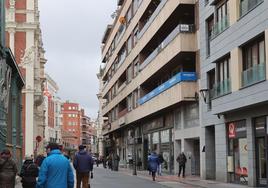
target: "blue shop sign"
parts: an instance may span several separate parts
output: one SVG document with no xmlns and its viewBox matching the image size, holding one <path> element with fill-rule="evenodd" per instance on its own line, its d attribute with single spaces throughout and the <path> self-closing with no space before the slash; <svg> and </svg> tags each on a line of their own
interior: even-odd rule
<svg viewBox="0 0 268 188">
<path fill-rule="evenodd" d="M 164 83 L 153 90 L 138 100 L 139 105 L 141 105 L 148 101 L 154 97 L 156 96 L 180 82 L 185 81 L 196 81 L 197 79 L 197 77 L 195 72 L 181 72 L 177 74 L 169 80 Z"/>
</svg>

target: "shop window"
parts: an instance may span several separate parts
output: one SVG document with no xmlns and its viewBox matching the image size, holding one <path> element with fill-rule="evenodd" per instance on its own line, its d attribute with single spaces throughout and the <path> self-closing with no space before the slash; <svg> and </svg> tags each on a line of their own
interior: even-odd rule
<svg viewBox="0 0 268 188">
<path fill-rule="evenodd" d="M 194 104 L 190 104 L 185 107 L 185 128 L 189 128 L 199 126 L 199 107 L 198 103 L 192 103 Z"/>
<path fill-rule="evenodd" d="M 231 122 L 227 124 L 227 128 L 228 148 L 228 168 L 227 166 L 230 182 L 243 184 L 247 184 L 248 182 L 248 152 L 247 137 L 246 122 L 247 121 L 243 120 L 241 121 Z"/>
</svg>

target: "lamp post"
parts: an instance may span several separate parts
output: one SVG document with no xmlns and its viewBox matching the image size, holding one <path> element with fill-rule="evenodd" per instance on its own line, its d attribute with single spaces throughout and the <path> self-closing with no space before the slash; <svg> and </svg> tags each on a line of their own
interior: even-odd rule
<svg viewBox="0 0 268 188">
<path fill-rule="evenodd" d="M 200 89 L 200 91 L 199 91 L 205 103 L 208 103 L 209 93 L 209 89 Z"/>
</svg>

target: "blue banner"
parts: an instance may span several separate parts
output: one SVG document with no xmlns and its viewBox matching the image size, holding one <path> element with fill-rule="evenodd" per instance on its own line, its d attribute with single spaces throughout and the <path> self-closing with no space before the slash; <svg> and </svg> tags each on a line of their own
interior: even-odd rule
<svg viewBox="0 0 268 188">
<path fill-rule="evenodd" d="M 139 105 L 141 105 L 148 101 L 154 97 L 156 96 L 180 82 L 185 81 L 196 81 L 197 79 L 196 73 L 194 72 L 181 72 L 177 74 L 169 80 L 164 83 L 153 90 L 147 94 L 143 97 L 138 100 Z"/>
</svg>

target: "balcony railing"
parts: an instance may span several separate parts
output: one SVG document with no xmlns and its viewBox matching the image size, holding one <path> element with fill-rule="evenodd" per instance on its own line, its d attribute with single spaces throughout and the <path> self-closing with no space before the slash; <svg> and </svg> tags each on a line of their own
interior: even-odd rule
<svg viewBox="0 0 268 188">
<path fill-rule="evenodd" d="M 214 24 L 212 32 L 213 36 L 212 38 L 216 37 L 218 35 L 222 32 L 227 28 L 229 27 L 229 16 L 227 15 L 228 16 L 224 16 L 219 22 L 215 23 L 215 26 Z"/>
<path fill-rule="evenodd" d="M 216 83 L 213 87 L 213 88 L 210 93 L 210 97 L 211 99 L 216 98 L 229 93 L 231 92 L 231 82 L 229 78 L 227 79 L 226 79 L 220 82 Z"/>
<path fill-rule="evenodd" d="M 262 63 L 254 65 L 252 67 L 242 72 L 242 87 L 245 87 L 251 85 L 260 81 L 265 80 L 266 76 L 265 67 L 265 63 Z"/>
<path fill-rule="evenodd" d="M 137 37 L 138 37 L 139 40 L 147 30 L 157 16 L 166 3 L 168 1 L 166 0 L 162 0 L 158 6 L 155 10 L 154 12 L 144 26 L 139 33 Z"/>
<path fill-rule="evenodd" d="M 168 46 L 169 43 L 180 33 L 193 33 L 194 31 L 194 25 L 192 24 L 180 24 L 168 35 L 158 47 L 148 56 L 140 66 L 139 69 L 140 71 L 144 69 L 165 47 Z"/>
<path fill-rule="evenodd" d="M 155 97 L 161 93 L 165 91 L 178 83 L 182 82 L 183 81 L 196 81 L 197 77 L 195 72 L 180 72 L 167 81 L 156 88 L 138 100 L 138 103 L 141 105 Z"/>
<path fill-rule="evenodd" d="M 246 14 L 257 6 L 265 0 L 242 0 L 244 1 L 239 1 L 241 2 L 240 7 L 240 17 L 244 16 Z"/>
</svg>

